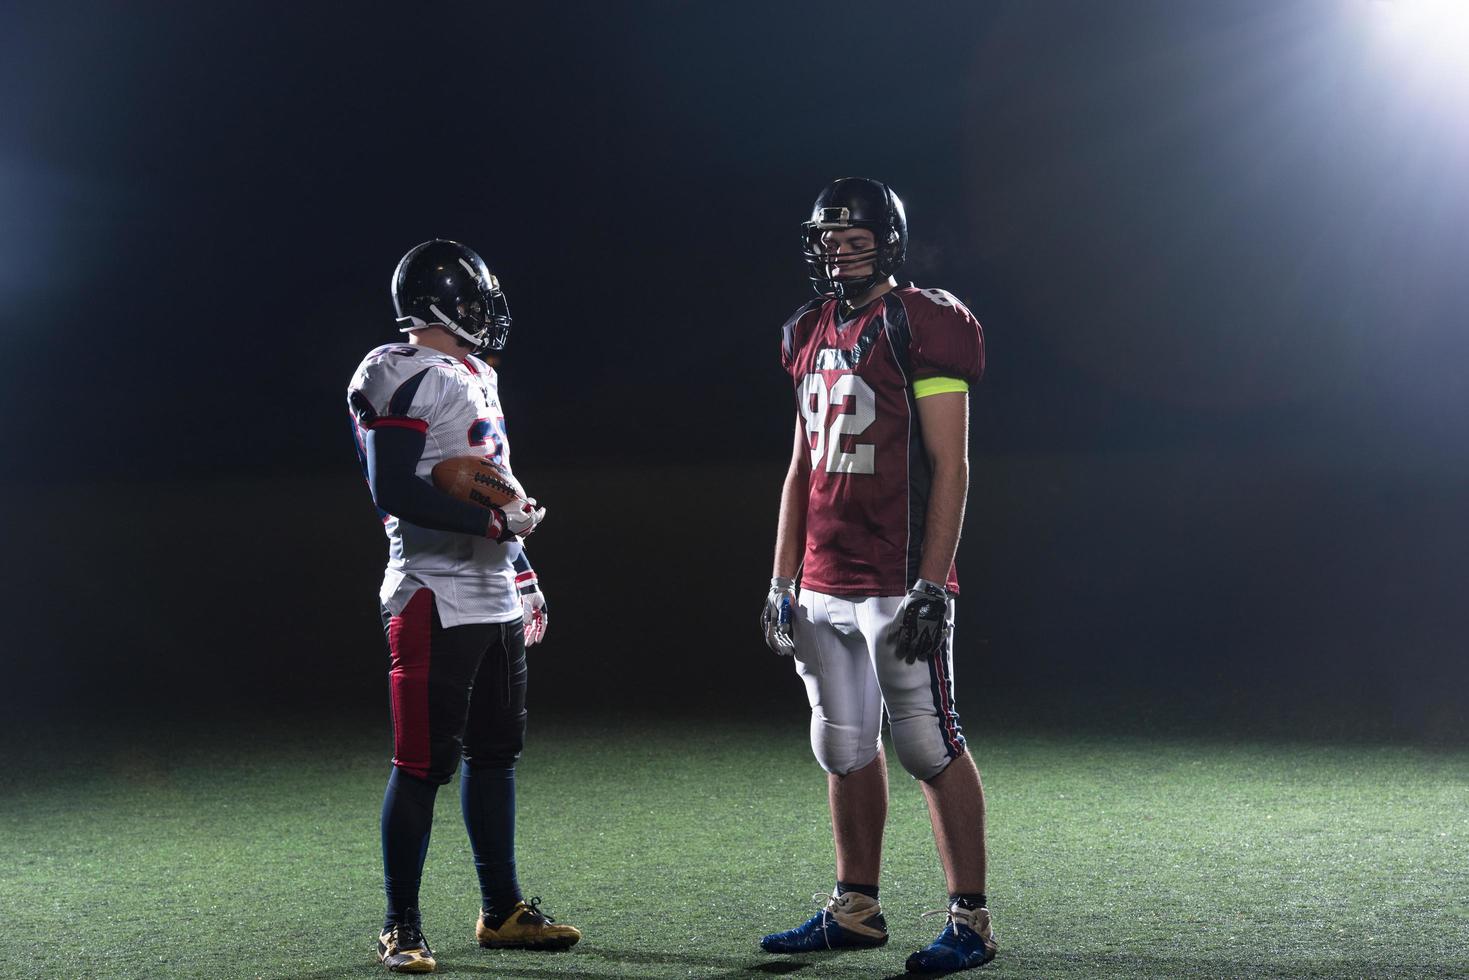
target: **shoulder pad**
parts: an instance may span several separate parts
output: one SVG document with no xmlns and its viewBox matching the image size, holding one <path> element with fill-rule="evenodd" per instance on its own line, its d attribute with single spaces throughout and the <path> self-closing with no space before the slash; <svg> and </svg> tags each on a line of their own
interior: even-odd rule
<svg viewBox="0 0 1469 980">
<path fill-rule="evenodd" d="M 363 361 L 369 361 L 381 358 L 394 357 L 416 357 L 421 355 L 427 348 L 402 342 L 381 345 L 370 352 Z"/>
<path fill-rule="evenodd" d="M 898 306 L 905 307 L 906 336 L 902 337 L 909 349 L 913 376 L 920 378 L 941 375 L 957 377 L 973 382 L 981 379 L 984 369 L 984 345 L 982 328 L 964 304 L 950 292 L 942 289 L 909 287 L 897 291 Z"/>
<path fill-rule="evenodd" d="M 790 356 L 794 349 L 794 333 L 796 325 L 803 316 L 815 309 L 819 309 L 826 300 L 822 297 L 815 297 L 805 303 L 794 312 L 785 323 L 782 329 L 782 349 L 785 356 Z"/>
<path fill-rule="evenodd" d="M 935 306 L 967 312 L 967 307 L 956 297 L 948 291 L 940 288 L 921 288 L 914 286 L 900 291 L 916 296 L 920 296 Z"/>
<path fill-rule="evenodd" d="M 349 397 L 355 414 L 361 419 L 373 414 L 382 415 L 403 414 L 425 376 L 437 368 L 450 367 L 453 361 L 427 348 L 406 344 L 388 344 L 376 348 L 364 358 L 349 384 Z M 371 413 L 364 409 L 371 406 Z"/>
<path fill-rule="evenodd" d="M 472 354 L 467 356 L 463 359 L 469 366 L 472 373 L 482 377 L 487 377 L 493 382 L 497 376 L 495 368 L 482 358 Z"/>
<path fill-rule="evenodd" d="M 970 307 L 964 306 L 964 302 L 946 289 L 922 289 L 914 286 L 909 292 L 916 297 L 922 297 L 934 306 L 944 310 L 952 310 L 958 313 L 970 313 Z"/>
<path fill-rule="evenodd" d="M 820 307 L 826 301 L 821 297 L 815 297 L 802 305 L 789 317 L 785 324 L 785 329 L 791 329 L 800 318 L 812 310 Z"/>
</svg>

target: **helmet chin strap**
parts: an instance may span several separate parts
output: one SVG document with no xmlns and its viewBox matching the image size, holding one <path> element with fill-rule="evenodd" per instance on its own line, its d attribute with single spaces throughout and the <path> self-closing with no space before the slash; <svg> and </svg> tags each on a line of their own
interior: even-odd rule
<svg viewBox="0 0 1469 980">
<path fill-rule="evenodd" d="M 831 284 L 833 297 L 851 307 L 856 300 L 875 287 L 889 278 L 877 272 L 870 275 L 859 279 L 841 279 L 833 278 L 828 280 Z"/>
<path fill-rule="evenodd" d="M 465 331 L 453 320 L 447 316 L 435 305 L 430 305 L 429 309 L 441 322 L 435 325 L 442 327 L 470 345 L 476 352 L 484 345 L 484 338 L 472 336 Z"/>
<path fill-rule="evenodd" d="M 853 299 L 870 289 L 880 281 L 880 277 L 874 274 L 860 279 L 845 279 L 835 278 L 831 280 L 835 292 L 838 298 L 845 300 Z"/>
</svg>

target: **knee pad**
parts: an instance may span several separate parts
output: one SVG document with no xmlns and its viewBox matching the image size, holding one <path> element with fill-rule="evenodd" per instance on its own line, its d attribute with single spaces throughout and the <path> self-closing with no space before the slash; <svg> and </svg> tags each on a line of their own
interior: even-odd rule
<svg viewBox="0 0 1469 980">
<path fill-rule="evenodd" d="M 524 747 L 527 714 L 523 710 L 518 715 L 497 719 L 496 723 L 482 733 L 476 733 L 471 741 L 467 734 L 463 749 L 463 759 L 471 766 L 504 769 L 514 768 Z"/>
<path fill-rule="evenodd" d="M 839 726 L 813 713 L 810 729 L 810 737 L 813 753 L 818 762 L 826 772 L 837 775 L 847 775 L 868 765 L 877 757 L 879 745 L 879 735 L 877 731 L 863 732 L 856 726 Z"/>
<path fill-rule="evenodd" d="M 411 766 L 404 766 L 396 757 L 394 762 L 407 773 L 438 785 L 443 785 L 450 782 L 457 770 L 462 743 L 457 736 L 440 735 L 429 742 L 428 765 L 425 769 L 417 769 Z"/>
<path fill-rule="evenodd" d="M 928 714 L 891 722 L 890 729 L 895 751 L 903 768 L 917 780 L 930 780 L 944 770 L 950 762 L 964 751 L 964 739 L 957 731 L 950 734 L 941 727 L 938 718 Z"/>
</svg>

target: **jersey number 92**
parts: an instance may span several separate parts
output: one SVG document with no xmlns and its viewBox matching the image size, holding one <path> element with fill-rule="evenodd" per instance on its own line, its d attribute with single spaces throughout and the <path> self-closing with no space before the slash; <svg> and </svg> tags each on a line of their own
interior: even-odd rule
<svg viewBox="0 0 1469 980">
<path fill-rule="evenodd" d="M 875 446 L 869 442 L 852 442 L 849 451 L 845 451 L 843 437 L 858 437 L 876 420 L 876 404 L 873 390 L 861 377 L 850 373 L 839 374 L 829 384 L 821 373 L 810 373 L 804 379 L 800 404 L 811 452 L 811 467 L 831 473 L 870 474 L 875 473 Z"/>
</svg>

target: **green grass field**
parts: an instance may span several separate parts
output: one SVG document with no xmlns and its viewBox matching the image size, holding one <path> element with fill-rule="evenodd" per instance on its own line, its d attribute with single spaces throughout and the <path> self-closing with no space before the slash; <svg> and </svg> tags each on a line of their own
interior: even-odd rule
<svg viewBox="0 0 1469 980">
<path fill-rule="evenodd" d="M 1469 752 L 1411 747 L 995 735 L 972 739 L 990 795 L 992 875 L 989 893 L 1002 948 L 998 960 L 974 974 L 1032 978 L 1167 977 L 1469 977 Z M 0 776 L 0 910 L 12 943 L 0 961 L 2 977 L 371 977 L 383 975 L 371 952 L 381 910 L 376 818 L 386 771 L 383 723 L 286 736 L 284 725 L 127 745 L 126 736 L 6 739 L 8 765 Z M 900 973 L 906 955 L 936 932 L 938 921 L 917 916 L 943 903 L 944 891 L 919 791 L 906 777 L 894 778 L 882 897 L 894 938 L 884 950 L 802 958 L 765 957 L 755 939 L 809 915 L 811 893 L 829 889 L 833 873 L 822 776 L 809 756 L 802 719 L 712 724 L 700 732 L 672 722 L 570 722 L 536 717 L 521 770 L 519 845 L 522 882 L 553 914 L 584 929 L 583 943 L 562 954 L 481 951 L 471 939 L 477 894 L 454 786 L 442 795 L 422 900 L 426 930 L 445 974 L 496 977 L 883 977 Z"/>
</svg>

